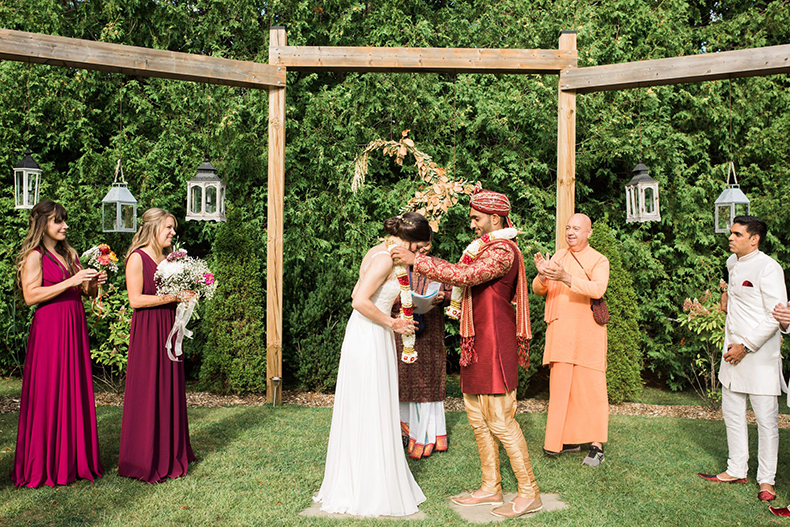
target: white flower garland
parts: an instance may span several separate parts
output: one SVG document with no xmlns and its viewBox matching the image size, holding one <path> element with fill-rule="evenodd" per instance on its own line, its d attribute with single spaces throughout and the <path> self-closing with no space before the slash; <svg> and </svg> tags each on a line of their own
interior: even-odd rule
<svg viewBox="0 0 790 527">
<path fill-rule="evenodd" d="M 517 235 L 518 231 L 514 228 L 505 228 L 488 233 L 474 240 L 465 250 L 462 257 L 459 262 L 462 265 L 468 265 L 475 261 L 481 248 L 486 244 L 497 239 L 514 239 Z M 464 287 L 454 286 L 452 290 L 450 305 L 445 310 L 446 314 L 451 318 L 458 320 L 461 316 L 461 304 L 463 297 Z"/>
<path fill-rule="evenodd" d="M 401 310 L 400 317 L 405 320 L 413 321 L 413 305 L 408 270 L 405 265 L 399 264 L 394 266 L 394 271 L 399 283 L 400 291 Z M 415 342 L 415 333 L 401 335 L 403 344 L 403 351 L 400 359 L 405 363 L 414 363 L 417 359 L 417 353 L 414 348 Z M 386 242 L 388 251 L 391 251 L 395 247 L 396 243 L 392 238 L 388 238 Z"/>
</svg>

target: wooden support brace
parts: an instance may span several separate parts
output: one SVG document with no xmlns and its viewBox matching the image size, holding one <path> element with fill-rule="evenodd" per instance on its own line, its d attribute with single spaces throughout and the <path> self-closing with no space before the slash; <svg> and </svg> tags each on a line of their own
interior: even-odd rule
<svg viewBox="0 0 790 527">
<path fill-rule="evenodd" d="M 9 60 L 120 73 L 137 76 L 165 78 L 259 89 L 285 86 L 285 69 L 272 65 L 154 49 L 3 29 L 0 29 L 0 60 Z"/>
</svg>

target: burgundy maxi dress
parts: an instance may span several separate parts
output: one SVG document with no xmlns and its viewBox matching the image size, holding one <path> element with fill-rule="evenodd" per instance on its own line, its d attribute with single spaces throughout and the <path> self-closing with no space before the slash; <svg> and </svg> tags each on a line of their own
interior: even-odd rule
<svg viewBox="0 0 790 527">
<path fill-rule="evenodd" d="M 16 487 L 31 487 L 65 485 L 79 478 L 91 480 L 101 476 L 104 470 L 100 460 L 87 324 L 80 288 L 70 288 L 53 299 L 39 304 L 31 324 L 23 380 L 15 457 L 11 478 Z M 51 252 L 43 251 L 42 256 L 42 286 L 51 286 L 70 278 L 70 274 Z"/>
<path fill-rule="evenodd" d="M 121 432 L 118 474 L 152 483 L 182 476 L 187 473 L 189 461 L 196 460 L 189 439 L 185 387 L 184 363 L 169 360 L 165 346 L 166 341 L 175 319 L 175 302 L 161 306 L 135 309 L 132 318 Z M 143 250 L 136 250 L 143 262 L 143 295 L 156 295 L 154 276 L 157 265 Z"/>
</svg>

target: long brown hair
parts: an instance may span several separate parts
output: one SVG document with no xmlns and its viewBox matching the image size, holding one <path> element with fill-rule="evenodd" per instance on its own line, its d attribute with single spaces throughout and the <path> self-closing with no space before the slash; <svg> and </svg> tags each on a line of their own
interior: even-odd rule
<svg viewBox="0 0 790 527">
<path fill-rule="evenodd" d="M 172 247 L 162 247 L 158 245 L 157 237 L 160 227 L 166 218 L 172 218 L 177 227 L 177 222 L 174 216 L 170 213 L 160 208 L 150 208 L 143 213 L 140 226 L 134 236 L 125 256 L 126 260 L 136 250 L 151 244 L 157 252 L 166 256 L 172 251 Z"/>
<path fill-rule="evenodd" d="M 29 218 L 29 229 L 23 242 L 17 260 L 16 270 L 17 284 L 21 289 L 21 273 L 28 255 L 34 250 L 40 249 L 43 259 L 47 253 L 44 244 L 44 238 L 50 217 L 59 223 L 67 221 L 67 212 L 63 206 L 51 200 L 44 200 L 35 205 L 31 210 Z M 55 251 L 63 257 L 66 262 L 69 273 L 73 276 L 81 267 L 73 249 L 67 240 L 56 241 Z"/>
</svg>

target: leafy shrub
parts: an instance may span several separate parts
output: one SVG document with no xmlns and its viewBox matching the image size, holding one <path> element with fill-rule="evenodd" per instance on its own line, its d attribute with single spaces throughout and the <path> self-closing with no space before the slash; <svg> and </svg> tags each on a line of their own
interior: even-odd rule
<svg viewBox="0 0 790 527">
<path fill-rule="evenodd" d="M 128 300 L 128 294 L 125 288 L 120 288 L 113 284 L 108 284 L 102 295 L 102 316 L 98 319 L 96 313 L 88 318 L 89 331 L 91 338 L 91 357 L 94 363 L 101 368 L 100 380 L 114 391 L 119 392 L 123 389 L 126 373 L 131 322 L 133 312 Z M 86 304 L 92 304 L 93 299 L 85 299 Z M 89 313 L 90 308 L 86 306 Z"/>
<path fill-rule="evenodd" d="M 680 320 L 680 326 L 688 330 L 679 344 L 679 352 L 685 363 L 683 373 L 688 382 L 705 402 L 714 407 L 718 407 L 721 399 L 720 385 L 716 372 L 724 341 L 724 328 L 727 314 L 721 309 L 717 296 L 706 290 L 700 300 L 687 298 L 682 305 L 684 314 Z"/>
<path fill-rule="evenodd" d="M 639 345 L 641 340 L 638 322 L 639 305 L 630 274 L 624 269 L 621 255 L 623 251 L 622 245 L 618 243 L 611 228 L 603 221 L 596 221 L 589 244 L 608 258 L 610 265 L 610 276 L 605 298 L 611 315 L 607 328 L 608 343 L 607 366 L 607 389 L 610 402 L 617 403 L 631 399 L 640 394 L 643 386 L 641 377 L 642 357 Z"/>
<path fill-rule="evenodd" d="M 255 222 L 243 220 L 242 212 L 239 208 L 228 209 L 227 222 L 218 227 L 213 246 L 212 267 L 218 285 L 214 298 L 207 303 L 205 317 L 201 324 L 206 337 L 199 377 L 199 383 L 202 388 L 220 392 L 265 392 L 267 373 L 267 361 L 265 337 L 264 292 L 259 249 L 260 230 L 256 227 Z"/>
</svg>

